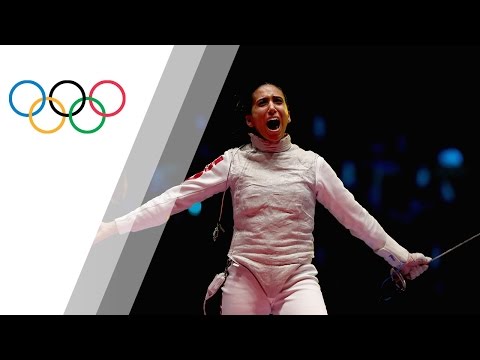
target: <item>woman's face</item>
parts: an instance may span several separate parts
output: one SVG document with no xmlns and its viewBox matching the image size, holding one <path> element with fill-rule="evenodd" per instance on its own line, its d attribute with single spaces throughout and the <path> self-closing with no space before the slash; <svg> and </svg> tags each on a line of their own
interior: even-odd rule
<svg viewBox="0 0 480 360">
<path fill-rule="evenodd" d="M 289 113 L 283 92 L 275 86 L 270 84 L 266 84 L 261 86 L 254 91 L 252 95 L 252 105 L 251 114 L 246 116 L 246 121 L 248 126 L 257 130 L 261 137 L 271 142 L 278 142 L 284 137 L 288 123 L 290 122 L 290 118 Z"/>
</svg>

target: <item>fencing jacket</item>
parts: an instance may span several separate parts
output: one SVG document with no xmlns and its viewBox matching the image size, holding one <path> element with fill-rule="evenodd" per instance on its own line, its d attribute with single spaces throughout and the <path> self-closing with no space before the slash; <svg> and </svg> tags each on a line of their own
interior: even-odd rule
<svg viewBox="0 0 480 360">
<path fill-rule="evenodd" d="M 320 202 L 332 215 L 356 237 L 362 240 L 394 267 L 398 268 L 406 262 L 409 253 L 387 234 L 377 221 L 356 201 L 323 157 L 311 151 L 306 151 L 292 143 L 288 134 L 278 143 L 272 144 L 250 133 L 251 143 L 240 148 L 229 149 L 198 173 L 188 178 L 180 185 L 173 187 L 126 215 L 115 219 L 119 232 L 137 231 L 165 223 L 170 216 L 229 188 L 232 197 L 234 228 L 229 257 L 250 269 L 267 292 L 269 286 L 279 286 L 295 268 L 302 264 L 310 263 L 314 255 L 314 216 L 316 201 Z"/>
</svg>

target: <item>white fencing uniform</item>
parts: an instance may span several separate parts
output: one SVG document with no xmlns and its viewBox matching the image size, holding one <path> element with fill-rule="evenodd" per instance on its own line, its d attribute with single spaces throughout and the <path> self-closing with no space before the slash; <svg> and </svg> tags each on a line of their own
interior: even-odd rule
<svg viewBox="0 0 480 360">
<path fill-rule="evenodd" d="M 338 221 L 393 266 L 399 268 L 407 261 L 409 253 L 387 234 L 377 221 L 356 201 L 323 157 L 311 151 L 306 151 L 292 143 L 288 134 L 277 144 L 270 143 L 250 133 L 251 143 L 240 148 L 230 149 L 199 172 L 128 214 L 115 220 L 120 233 L 139 230 L 163 224 L 170 216 L 229 188 L 232 196 L 234 227 L 233 236 L 228 255 L 232 262 L 228 270 L 228 276 L 222 289 L 222 314 L 327 314 L 326 308 L 312 261 L 314 254 L 314 240 L 313 236 L 315 207 L 317 201 L 327 208 Z"/>
</svg>

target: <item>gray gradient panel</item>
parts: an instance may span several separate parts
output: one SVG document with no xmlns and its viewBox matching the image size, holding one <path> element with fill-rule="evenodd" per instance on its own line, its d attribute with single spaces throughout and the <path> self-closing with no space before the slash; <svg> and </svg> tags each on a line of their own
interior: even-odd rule
<svg viewBox="0 0 480 360">
<path fill-rule="evenodd" d="M 167 189 L 180 183 L 184 180 L 197 149 L 236 54 L 238 46 L 208 46 L 205 50 L 175 123 L 164 150 L 157 160 L 157 166 L 153 178 L 149 175 L 150 186 L 142 188 L 144 197 L 143 203 L 158 195 Z M 159 242 L 164 229 L 165 225 L 130 234 L 123 250 L 97 314 L 129 314 Z M 141 151 L 138 156 L 130 161 L 141 162 L 143 156 Z M 165 100 L 171 101 L 172 94 L 168 95 Z M 151 146 L 146 146 L 143 151 L 149 151 Z M 168 297 L 168 289 L 164 289 Z"/>
<path fill-rule="evenodd" d="M 142 204 L 145 197 L 146 192 L 168 139 L 169 134 L 175 123 L 205 50 L 207 46 L 174 46 L 145 117 L 104 217 L 104 221 L 109 221 L 132 210 Z M 129 234 L 123 234 L 110 238 L 92 246 L 65 311 L 66 315 L 84 314 L 88 315 L 97 314 L 103 298 Z M 118 308 L 108 301 L 104 303 L 103 308 L 108 312 L 121 314 L 128 313 L 126 302 L 136 295 L 136 284 L 130 282 L 129 275 L 121 280 L 126 298 L 122 300 L 123 307 Z M 144 242 L 139 242 L 137 250 L 145 254 L 153 250 Z M 149 263 L 148 254 L 137 260 L 140 267 L 144 267 L 144 263 Z M 137 274 L 135 279 L 141 275 Z"/>
</svg>

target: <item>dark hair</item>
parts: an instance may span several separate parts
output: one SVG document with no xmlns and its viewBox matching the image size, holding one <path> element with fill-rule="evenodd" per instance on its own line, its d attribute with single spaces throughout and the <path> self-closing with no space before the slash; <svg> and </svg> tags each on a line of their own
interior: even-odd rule
<svg viewBox="0 0 480 360">
<path fill-rule="evenodd" d="M 255 82 L 248 85 L 244 87 L 244 89 L 237 94 L 233 95 L 236 97 L 235 107 L 235 111 L 244 121 L 245 115 L 251 114 L 252 102 L 252 97 L 254 92 L 260 87 L 266 85 L 271 85 L 276 87 L 281 90 L 284 96 L 285 101 L 288 107 L 287 99 L 285 93 L 281 87 L 272 82 L 265 81 L 263 82 Z"/>
</svg>

